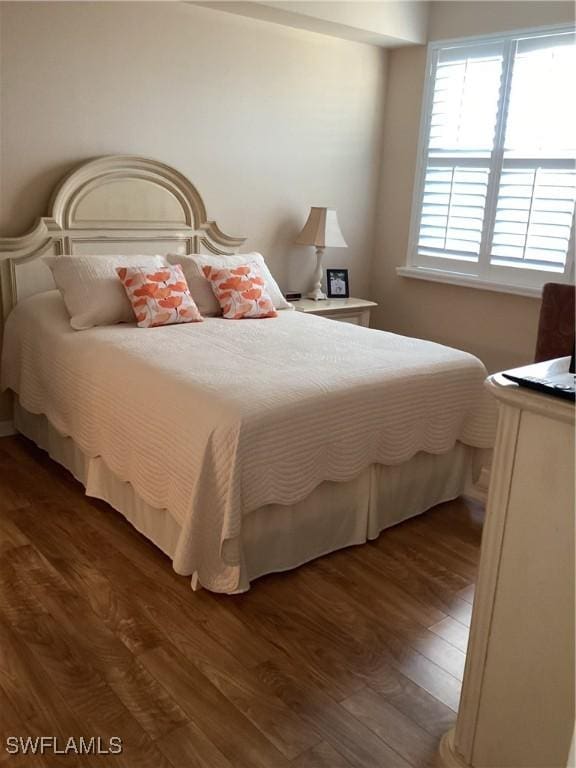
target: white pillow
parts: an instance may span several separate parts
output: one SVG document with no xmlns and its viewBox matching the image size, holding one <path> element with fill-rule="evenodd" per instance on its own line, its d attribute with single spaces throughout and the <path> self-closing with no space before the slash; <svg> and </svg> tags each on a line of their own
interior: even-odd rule
<svg viewBox="0 0 576 768">
<path fill-rule="evenodd" d="M 266 289 L 276 309 L 293 309 L 292 305 L 285 299 L 279 287 L 260 253 L 253 252 L 245 254 L 224 255 L 200 254 L 186 255 L 168 254 L 167 259 L 170 264 L 181 264 L 192 296 L 202 315 L 207 316 L 221 315 L 220 305 L 213 292 L 210 281 L 205 278 L 201 268 L 205 266 L 220 268 L 233 267 L 248 264 L 256 264 L 265 280 Z"/>
<path fill-rule="evenodd" d="M 109 325 L 124 322 L 135 322 L 135 316 L 123 285 L 116 272 L 116 267 L 129 266 L 158 267 L 166 266 L 167 262 L 163 256 L 137 255 L 80 255 L 76 256 L 47 256 L 43 259 L 51 270 L 57 287 L 61 293 L 70 316 L 71 327 L 78 331 L 101 325 Z"/>
</svg>

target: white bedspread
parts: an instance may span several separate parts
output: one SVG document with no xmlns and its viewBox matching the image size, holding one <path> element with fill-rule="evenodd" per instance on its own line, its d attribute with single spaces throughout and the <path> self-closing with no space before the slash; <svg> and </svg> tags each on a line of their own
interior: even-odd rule
<svg viewBox="0 0 576 768">
<path fill-rule="evenodd" d="M 420 452 L 444 453 L 458 441 L 481 448 L 492 447 L 496 412 L 483 387 L 486 370 L 474 356 L 439 345 L 294 312 L 280 312 L 277 319 L 233 321 L 211 318 L 199 323 L 143 330 L 127 324 L 73 332 L 59 293 L 52 290 L 21 302 L 7 320 L 2 363 L 2 387 L 14 390 L 27 411 L 44 414 L 63 435 L 71 436 L 88 456 L 100 456 L 118 477 L 131 483 L 138 495 L 152 506 L 167 509 L 183 527 L 173 566 L 212 590 L 230 592 L 237 587 L 241 560 L 241 516 L 269 503 L 295 504 L 325 480 L 350 480 L 371 463 L 398 464 Z"/>
</svg>

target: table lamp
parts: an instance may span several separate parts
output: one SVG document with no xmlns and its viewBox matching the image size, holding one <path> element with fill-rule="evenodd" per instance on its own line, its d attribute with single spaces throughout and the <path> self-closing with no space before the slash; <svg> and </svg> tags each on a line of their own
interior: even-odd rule
<svg viewBox="0 0 576 768">
<path fill-rule="evenodd" d="M 316 267 L 313 278 L 314 282 L 312 290 L 307 294 L 307 298 L 317 301 L 327 299 L 322 290 L 322 258 L 325 247 L 347 247 L 339 226 L 335 209 L 323 207 L 311 207 L 309 216 L 295 243 L 299 245 L 312 245 L 316 247 Z"/>
</svg>

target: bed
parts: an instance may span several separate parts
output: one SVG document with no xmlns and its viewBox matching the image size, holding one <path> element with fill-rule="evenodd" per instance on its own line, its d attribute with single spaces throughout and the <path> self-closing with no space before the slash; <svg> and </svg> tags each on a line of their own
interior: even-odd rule
<svg viewBox="0 0 576 768">
<path fill-rule="evenodd" d="M 233 594 L 248 589 L 251 581 L 264 574 L 292 568 L 323 554 L 374 538 L 387 527 L 461 494 L 480 467 L 480 459 L 493 441 L 494 414 L 483 388 L 484 368 L 474 356 L 442 346 L 286 310 L 271 320 L 230 321 L 215 317 L 201 323 L 142 330 L 129 323 L 73 332 L 63 303 L 40 256 L 47 254 L 205 252 L 232 255 L 244 241 L 224 234 L 208 217 L 198 191 L 177 171 L 152 160 L 116 155 L 84 164 L 63 181 L 53 196 L 52 212 L 27 237 L 1 240 L 3 306 L 7 316 L 2 363 L 2 386 L 15 394 L 14 426 L 71 471 L 84 484 L 87 494 L 107 501 L 170 557 L 177 572 L 191 577 L 192 586 Z"/>
</svg>

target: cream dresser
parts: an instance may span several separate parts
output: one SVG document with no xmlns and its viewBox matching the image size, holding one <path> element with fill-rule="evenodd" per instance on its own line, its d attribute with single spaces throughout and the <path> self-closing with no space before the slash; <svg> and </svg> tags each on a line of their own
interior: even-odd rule
<svg viewBox="0 0 576 768">
<path fill-rule="evenodd" d="M 441 763 L 447 768 L 566 768 L 574 726 L 574 613 L 575 609 L 574 570 L 575 523 L 574 518 L 574 403 L 523 389 L 496 374 L 486 384 L 500 404 L 499 424 L 491 477 L 480 564 L 460 706 L 456 726 L 443 740 L 440 747 Z"/>
<path fill-rule="evenodd" d="M 298 311 L 324 316 L 332 319 L 364 326 L 368 327 L 370 323 L 370 313 L 373 308 L 378 306 L 376 302 L 355 298 L 346 298 L 342 299 L 329 299 L 316 301 L 309 299 L 303 299 L 293 302 L 294 307 Z"/>
</svg>

